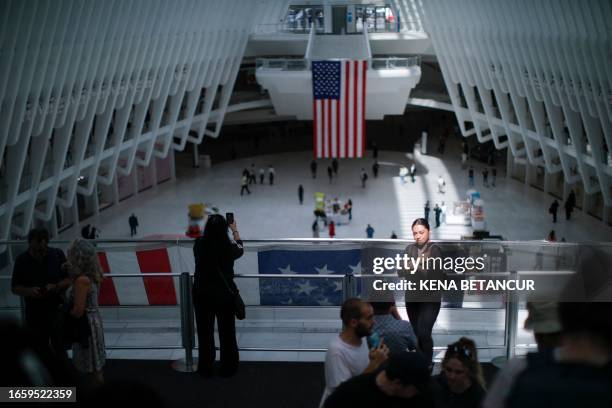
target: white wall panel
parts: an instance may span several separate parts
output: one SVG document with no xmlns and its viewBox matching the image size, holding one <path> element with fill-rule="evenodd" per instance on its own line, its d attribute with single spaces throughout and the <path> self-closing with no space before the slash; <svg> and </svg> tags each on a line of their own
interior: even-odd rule
<svg viewBox="0 0 612 408">
<path fill-rule="evenodd" d="M 288 2 L 273 0 L 111 0 L 97 1 L 59 0 L 7 0 L 0 3 L 0 165 L 4 170 L 0 185 L 0 239 L 23 234 L 38 220 L 51 220 L 56 206 L 72 207 L 77 193 L 90 195 L 95 193 L 98 183 L 111 184 L 118 173 L 131 174 L 135 166 L 148 166 L 153 157 L 166 158 L 171 148 L 183 150 L 187 141 L 201 143 L 205 133 L 218 136 L 250 32 L 256 23 L 282 14 Z M 218 99 L 214 123 L 210 123 L 214 99 Z M 200 100 L 201 88 L 206 88 L 205 101 Z M 197 137 L 189 135 L 190 128 L 197 131 Z M 200 101 L 205 110 L 196 110 Z"/>
<path fill-rule="evenodd" d="M 543 167 L 549 173 L 562 172 L 566 183 L 570 185 L 579 182 L 586 194 L 600 194 L 606 207 L 612 206 L 612 166 L 607 153 L 612 146 L 612 48 L 611 39 L 612 3 L 606 0 L 587 0 L 578 2 L 566 0 L 520 0 L 513 2 L 501 0 L 419 0 L 419 9 L 423 18 L 425 31 L 430 36 L 463 136 L 476 135 L 479 142 L 493 140 L 497 149 L 509 146 L 516 162 Z M 467 131 L 466 122 L 473 123 L 473 129 Z"/>
</svg>

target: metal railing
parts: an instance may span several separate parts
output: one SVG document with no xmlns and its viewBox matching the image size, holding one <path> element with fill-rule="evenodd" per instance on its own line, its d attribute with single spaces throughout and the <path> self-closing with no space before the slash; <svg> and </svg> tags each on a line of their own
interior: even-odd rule
<svg viewBox="0 0 612 408">
<path fill-rule="evenodd" d="M 521 242 L 459 241 L 442 244 L 464 246 L 472 245 L 470 250 L 475 250 L 479 253 L 500 254 L 508 258 L 498 265 L 491 259 L 484 276 L 504 276 L 512 278 L 520 277 L 523 272 L 521 268 L 535 268 L 524 270 L 532 274 L 539 270 L 545 274 L 549 272 L 545 269 L 558 272 L 566 272 L 575 266 L 579 245 L 575 244 L 553 244 L 541 242 Z M 108 350 L 135 349 L 182 349 L 185 353 L 185 359 L 175 364 L 176 369 L 189 371 L 194 369 L 196 363 L 192 353 L 195 348 L 195 326 L 193 316 L 192 282 L 193 274 L 188 267 L 183 266 L 175 268 L 182 273 L 151 273 L 109 274 L 104 276 L 115 279 L 169 277 L 179 277 L 179 303 L 171 306 L 179 308 L 181 345 L 143 346 L 109 346 Z M 254 240 L 244 241 L 246 251 L 258 252 L 281 248 L 299 250 L 337 250 L 337 247 L 352 249 L 356 248 L 362 251 L 385 250 L 404 248 L 408 241 L 392 239 L 386 240 L 336 239 L 284 239 L 280 240 Z M 363 282 L 374 276 L 385 276 L 396 277 L 397 275 L 381 275 L 344 273 L 340 274 L 314 274 L 240 273 L 235 276 L 237 280 L 266 279 L 335 279 L 342 281 L 341 294 L 342 300 L 352 297 L 364 297 Z M 503 345 L 479 346 L 479 349 L 502 350 L 506 357 L 512 357 L 517 349 L 528 347 L 530 345 L 517 345 L 517 339 L 519 306 L 522 301 L 515 292 L 506 292 L 505 297 L 505 317 L 503 333 L 504 338 Z M 159 240 L 98 240 L 94 242 L 100 251 L 118 250 L 116 251 L 145 250 L 152 246 L 159 248 L 190 250 L 193 243 L 191 239 Z M 262 351 L 281 352 L 286 351 L 309 352 L 325 352 L 324 348 L 280 348 L 279 347 L 240 347 L 241 351 Z M 0 247 L 9 246 L 9 260 L 14 245 L 22 251 L 26 245 L 23 241 L 0 241 Z M 612 245 L 608 243 L 600 243 L 597 248 L 600 257 L 605 256 L 608 260 L 612 251 Z M 23 313 L 23 304 L 0 308 L 0 310 L 18 310 Z M 65 247 L 68 241 L 51 242 L 51 245 Z M 12 278 L 6 274 L 0 277 L 0 283 L 8 281 Z M 148 305 L 126 305 L 122 308 L 139 307 L 152 307 Z M 467 312 L 485 308 L 463 309 Z M 434 350 L 444 350 L 446 347 L 435 347 Z M 465 277 L 470 278 L 471 274 L 466 273 Z M 362 288 L 358 290 L 360 281 Z M 510 260 L 511 253 L 514 258 Z"/>
<path fill-rule="evenodd" d="M 255 60 L 257 69 L 285 71 L 306 71 L 310 69 L 310 61 L 307 59 L 265 58 L 259 58 Z M 371 68 L 375 70 L 390 69 L 404 69 L 421 65 L 421 60 L 419 56 L 397 58 L 399 57 L 380 58 L 371 58 Z"/>
<path fill-rule="evenodd" d="M 309 65 L 307 59 L 273 59 L 257 58 L 256 61 L 256 68 L 259 69 L 260 68 L 268 70 L 293 71 L 305 71 L 309 69 Z"/>
<path fill-rule="evenodd" d="M 372 58 L 371 65 L 372 69 L 404 69 L 412 67 L 421 65 L 421 58 L 418 56 L 414 56 L 412 57 L 404 57 L 400 58 L 396 57 L 382 58 Z"/>
</svg>

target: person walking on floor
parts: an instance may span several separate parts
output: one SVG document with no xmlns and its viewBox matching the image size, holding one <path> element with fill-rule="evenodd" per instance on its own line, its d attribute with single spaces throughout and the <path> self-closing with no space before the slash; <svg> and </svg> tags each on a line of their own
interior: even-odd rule
<svg viewBox="0 0 612 408">
<path fill-rule="evenodd" d="M 362 184 L 362 188 L 365 188 L 366 182 L 368 178 L 367 172 L 366 174 L 364 167 L 363 169 L 362 167 L 361 172 L 361 176 L 360 176 Z"/>
<path fill-rule="evenodd" d="M 553 219 L 553 223 L 556 223 L 557 221 L 557 214 L 559 206 L 559 204 L 557 200 L 555 199 L 549 208 L 549 213 L 552 214 Z"/>
<path fill-rule="evenodd" d="M 238 231 L 235 218 L 233 224 L 228 224 L 226 218 L 218 214 L 213 214 L 208 217 L 202 236 L 196 239 L 193 247 L 195 262 L 195 270 L 193 290 L 194 307 L 197 327 L 199 354 L 198 374 L 204 377 L 211 377 L 215 375 L 215 369 L 214 364 L 216 355 L 215 342 L 215 319 L 217 324 L 220 344 L 220 366 L 218 374 L 223 377 L 233 376 L 238 371 L 239 363 L 239 355 L 236 337 L 235 321 L 236 313 L 235 302 L 238 289 L 234 281 L 234 261 L 242 256 L 244 252 L 242 241 Z M 231 230 L 232 240 L 228 234 L 228 229 Z"/>
<path fill-rule="evenodd" d="M 367 238 L 372 239 L 375 231 L 371 225 L 369 224 L 368 223 L 366 230 Z"/>
<path fill-rule="evenodd" d="M 416 171 L 416 164 L 414 163 L 412 163 L 410 167 L 410 174 L 412 183 L 416 182 L 415 181 Z"/>
<path fill-rule="evenodd" d="M 263 167 L 260 167 L 259 172 L 259 177 L 261 186 L 262 185 L 264 184 L 265 175 L 265 171 Z"/>
<path fill-rule="evenodd" d="M 473 187 L 474 185 L 474 170 L 471 166 L 468 171 L 469 186 Z"/>
<path fill-rule="evenodd" d="M 429 220 L 430 208 L 430 204 L 428 199 L 424 207 L 424 219 L 428 221 Z"/>
<path fill-rule="evenodd" d="M 332 167 L 329 165 L 328 164 L 327 171 L 330 185 L 332 183 L 333 173 Z"/>
<path fill-rule="evenodd" d="M 442 194 L 446 193 L 445 192 L 445 181 L 442 176 L 443 175 L 439 175 L 438 182 L 437 181 L 438 187 L 438 192 Z"/>
<path fill-rule="evenodd" d="M 249 181 L 247 176 L 243 174 L 242 178 L 241 179 L 241 188 L 240 195 L 242 196 L 245 190 L 249 195 L 250 193 L 250 191 L 248 187 L 248 183 Z"/>
<path fill-rule="evenodd" d="M 304 189 L 302 185 L 300 184 L 298 188 L 298 196 L 300 204 L 301 206 L 303 203 Z"/>
<path fill-rule="evenodd" d="M 436 228 L 440 227 L 440 220 L 442 211 L 438 204 L 435 204 L 434 210 L 435 216 L 435 221 L 436 225 L 435 226 Z"/>
<path fill-rule="evenodd" d="M 492 168 L 492 172 L 491 170 L 492 176 L 492 187 L 495 187 L 496 183 L 496 180 L 497 172 L 496 168 Z"/>
<path fill-rule="evenodd" d="M 347 211 L 349 215 L 349 221 L 352 220 L 352 201 L 349 197 L 346 207 Z"/>
<path fill-rule="evenodd" d="M 320 237 L 319 232 L 319 226 L 318 221 L 316 218 L 312 226 L 312 230 L 313 238 L 318 238 Z"/>
<path fill-rule="evenodd" d="M 483 185 L 486 187 L 488 187 L 488 175 L 489 173 L 487 168 L 485 168 L 482 173 L 483 179 Z"/>
<path fill-rule="evenodd" d="M 251 167 L 249 171 L 249 179 L 248 183 L 249 185 L 253 183 L 253 184 L 257 184 L 256 176 L 256 172 L 255 165 L 251 163 Z"/>
<path fill-rule="evenodd" d="M 334 158 L 332 161 L 332 167 L 334 175 L 337 177 L 338 173 L 339 164 L 337 158 Z"/>
<path fill-rule="evenodd" d="M 379 164 L 378 161 L 375 161 L 372 167 L 372 171 L 373 171 L 374 178 L 377 178 L 379 168 Z"/>
<path fill-rule="evenodd" d="M 313 159 L 310 164 L 311 174 L 312 172 L 312 178 L 314 179 L 316 178 L 317 168 L 317 164 L 316 160 Z"/>
<path fill-rule="evenodd" d="M 335 233 L 335 223 L 332 221 L 330 221 L 328 225 L 328 230 L 329 236 L 330 238 L 334 238 L 336 234 Z"/>
<path fill-rule="evenodd" d="M 129 222 L 131 237 L 135 235 L 137 235 L 137 230 L 138 224 L 139 226 L 138 220 L 134 213 L 133 212 L 129 218 Z"/>
<path fill-rule="evenodd" d="M 273 169 L 272 165 L 269 165 L 268 170 L 269 184 L 272 185 L 274 184 L 275 172 L 274 167 Z"/>
</svg>

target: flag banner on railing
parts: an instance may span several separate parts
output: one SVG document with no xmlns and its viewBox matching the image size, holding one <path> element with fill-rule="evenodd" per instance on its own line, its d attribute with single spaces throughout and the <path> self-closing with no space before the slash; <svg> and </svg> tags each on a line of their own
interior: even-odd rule
<svg viewBox="0 0 612 408">
<path fill-rule="evenodd" d="M 361 273 L 361 249 L 352 249 L 350 250 L 271 250 L 258 252 L 258 270 L 260 274 L 315 274 L 326 275 L 330 274 L 342 276 L 349 273 Z M 260 278 L 259 286 L 260 292 L 260 305 L 265 306 L 338 306 L 342 304 L 343 278 L 314 279 L 288 278 L 277 279 L 269 278 Z"/>
<path fill-rule="evenodd" d="M 173 266 L 167 248 L 152 249 L 131 251 L 101 251 L 97 253 L 104 275 L 110 274 L 115 275 L 142 273 L 143 278 L 133 277 L 119 278 L 105 277 L 100 287 L 99 302 L 100 306 L 135 305 L 143 306 L 152 305 L 177 305 L 177 300 L 175 279 L 170 276 L 145 276 L 151 273 L 167 273 L 176 272 L 178 268 Z"/>
<path fill-rule="evenodd" d="M 367 60 L 352 60 L 348 61 L 312 61 L 313 100 L 313 137 L 314 157 L 319 158 L 358 158 L 363 157 L 365 149 L 365 116 L 366 80 Z"/>
</svg>

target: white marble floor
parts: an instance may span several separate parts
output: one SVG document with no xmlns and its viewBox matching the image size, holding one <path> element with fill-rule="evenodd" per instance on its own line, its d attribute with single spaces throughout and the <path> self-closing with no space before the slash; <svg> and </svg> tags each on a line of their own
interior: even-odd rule
<svg viewBox="0 0 612 408">
<path fill-rule="evenodd" d="M 340 160 L 339 174 L 330 184 L 325 170 L 330 161 L 320 160 L 316 179 L 311 179 L 309 165 L 312 152 L 302 152 L 260 156 L 221 163 L 209 169 L 177 166 L 177 179 L 145 191 L 114 206 L 87 220 L 101 230 L 101 238 L 129 238 L 128 217 L 133 211 L 139 219 L 138 237 L 160 234 L 183 234 L 187 226 L 187 204 L 203 202 L 217 206 L 222 213 L 234 212 L 243 239 L 311 237 L 315 192 L 323 192 L 330 198 L 352 199 L 354 209 L 352 223 L 336 228 L 337 238 L 365 238 L 367 223 L 375 229 L 374 238 L 389 238 L 393 230 L 402 238 L 411 239 L 410 223 L 423 215 L 423 206 L 426 200 L 430 201 L 431 207 L 444 201 L 450 208 L 453 201 L 464 200 L 468 187 L 467 170 L 461 169 L 458 155 L 451 143 L 445 156 L 433 154 L 415 156 L 418 172 L 416 182 L 401 183 L 398 175 L 399 165 L 409 165 L 411 160 L 404 153 L 383 151 L 379 153 L 380 172 L 377 179 L 371 173 L 373 158 Z M 504 169 L 498 168 L 497 187 L 483 188 L 480 172 L 484 166 L 475 163 L 476 186 L 486 204 L 485 209 L 488 231 L 509 240 L 543 240 L 551 229 L 555 229 L 558 236 L 570 241 L 611 241 L 612 228 L 591 216 L 577 210 L 571 221 L 565 221 L 561 215 L 558 223 L 554 224 L 546 210 L 553 198 L 516 180 L 503 177 Z M 257 168 L 273 165 L 276 171 L 275 185 L 250 185 L 252 194 L 240 196 L 240 177 L 243 169 L 250 167 L 253 162 Z M 464 227 L 443 225 L 438 229 L 434 229 L 433 237 L 439 239 L 457 239 L 471 231 Z M 370 173 L 366 188 L 361 188 L 359 174 L 362 167 Z M 437 192 L 437 181 L 439 174 L 446 180 L 446 194 Z M 303 206 L 298 203 L 297 188 L 302 183 L 306 195 Z M 71 238 L 80 231 L 80 227 L 65 231 L 61 237 Z M 433 225 L 433 211 L 429 219 Z"/>
</svg>

